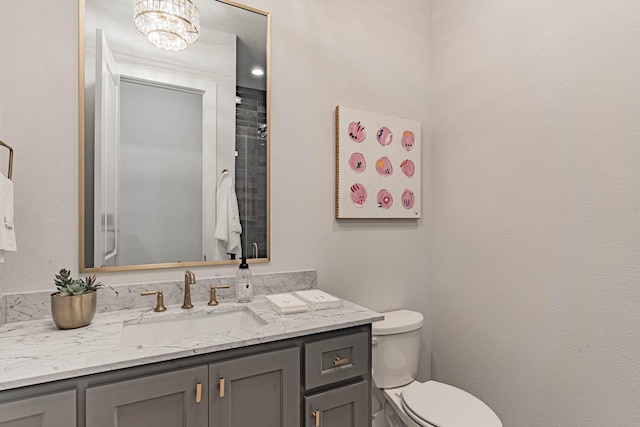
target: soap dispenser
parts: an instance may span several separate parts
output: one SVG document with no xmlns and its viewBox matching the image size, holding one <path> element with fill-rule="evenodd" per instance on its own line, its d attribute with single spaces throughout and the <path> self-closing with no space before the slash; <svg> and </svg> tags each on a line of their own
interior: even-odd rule
<svg viewBox="0 0 640 427">
<path fill-rule="evenodd" d="M 238 302 L 244 303 L 249 302 L 253 300 L 253 291 L 252 274 L 246 261 L 246 257 L 242 257 L 242 259 L 235 277 L 236 297 Z"/>
</svg>

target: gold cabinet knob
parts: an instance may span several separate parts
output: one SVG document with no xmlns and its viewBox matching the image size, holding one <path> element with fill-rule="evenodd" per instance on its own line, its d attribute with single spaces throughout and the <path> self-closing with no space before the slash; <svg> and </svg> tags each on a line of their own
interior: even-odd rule
<svg viewBox="0 0 640 427">
<path fill-rule="evenodd" d="M 199 381 L 196 385 L 196 403 L 201 403 L 202 399 L 202 383 L 200 382 Z"/>
<path fill-rule="evenodd" d="M 225 378 L 220 378 L 219 381 L 219 397 L 222 398 L 225 396 Z"/>
<path fill-rule="evenodd" d="M 347 358 L 341 358 L 340 356 L 336 355 L 333 362 L 334 366 L 338 367 L 339 366 L 345 365 L 349 363 L 349 359 Z"/>
</svg>

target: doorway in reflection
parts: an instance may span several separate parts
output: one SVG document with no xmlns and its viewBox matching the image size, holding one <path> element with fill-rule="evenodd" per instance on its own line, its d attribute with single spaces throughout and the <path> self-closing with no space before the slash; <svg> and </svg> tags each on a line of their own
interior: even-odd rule
<svg viewBox="0 0 640 427">
<path fill-rule="evenodd" d="M 121 105 L 119 159 L 119 188 L 118 225 L 120 242 L 117 265 L 131 265 L 203 260 L 203 197 L 210 203 L 208 196 L 203 194 L 203 130 L 202 92 L 194 89 L 155 83 L 121 76 Z"/>
</svg>

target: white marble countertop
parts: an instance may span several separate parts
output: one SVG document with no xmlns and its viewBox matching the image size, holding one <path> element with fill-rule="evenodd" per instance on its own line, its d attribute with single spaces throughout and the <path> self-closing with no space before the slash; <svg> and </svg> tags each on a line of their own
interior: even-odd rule
<svg viewBox="0 0 640 427">
<path fill-rule="evenodd" d="M 290 338 L 366 324 L 382 319 L 383 315 L 343 300 L 339 308 L 328 309 L 295 314 L 279 315 L 265 302 L 264 296 L 257 296 L 253 302 L 246 304 L 223 302 L 213 308 L 200 301 L 192 310 L 181 310 L 179 305 L 169 306 L 165 313 L 156 313 L 149 309 L 124 310 L 97 314 L 90 326 L 69 330 L 58 330 L 50 319 L 8 323 L 0 326 L 0 391 L 130 367 Z M 247 307 L 265 321 L 266 325 L 240 330 L 230 330 L 223 333 L 179 339 L 169 345 L 154 344 L 131 346 L 120 345 L 124 322 L 128 324 L 181 316 L 206 316 L 218 311 L 234 310 L 240 307 Z"/>
</svg>

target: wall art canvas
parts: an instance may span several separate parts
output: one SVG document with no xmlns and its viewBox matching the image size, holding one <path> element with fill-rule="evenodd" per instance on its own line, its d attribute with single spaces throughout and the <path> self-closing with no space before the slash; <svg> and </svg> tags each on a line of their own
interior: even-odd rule
<svg viewBox="0 0 640 427">
<path fill-rule="evenodd" d="M 420 122 L 411 120 L 377 114 L 338 105 L 336 109 L 336 218 L 421 218 L 421 179 L 421 145 Z"/>
</svg>

